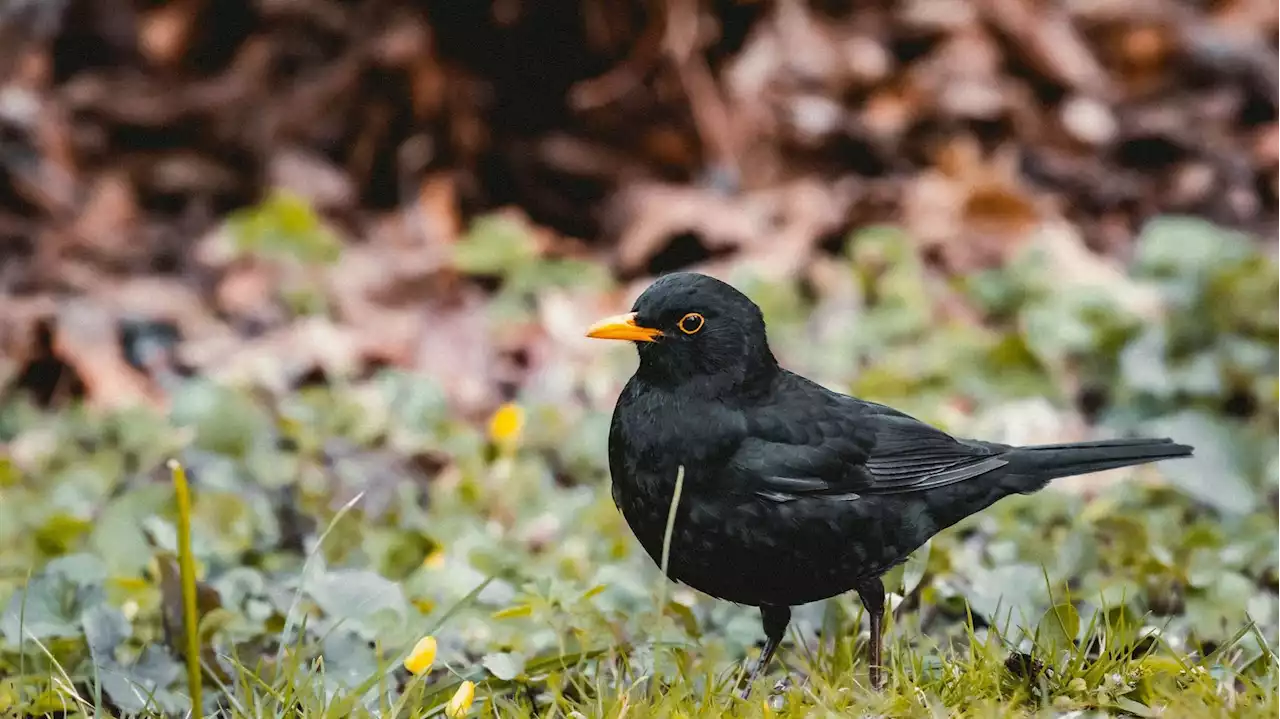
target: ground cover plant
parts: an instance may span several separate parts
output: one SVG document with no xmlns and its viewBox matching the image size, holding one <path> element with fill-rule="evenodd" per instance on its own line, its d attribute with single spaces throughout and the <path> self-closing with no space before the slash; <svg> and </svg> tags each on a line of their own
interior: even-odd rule
<svg viewBox="0 0 1280 719">
<path fill-rule="evenodd" d="M 988 716 L 1276 716 L 1277 157 L 1277 5 L 1239 0 L 1137 2 L 732 0 L 423 3 L 419 0 L 16 0 L 0 3 L 0 717 L 97 715 L 653 717 Z M 1017 443 L 1058 442 L 1131 431 L 1195 444 L 1196 460 L 1063 481 L 1036 497 L 1008 500 L 936 538 L 889 578 L 891 678 L 883 695 L 864 687 L 865 619 L 851 596 L 801 609 L 775 668 L 746 703 L 731 688 L 761 640 L 756 613 L 664 583 L 609 501 L 604 455 L 610 407 L 636 359 L 629 347 L 602 347 L 581 336 L 592 320 L 624 309 L 656 273 L 690 268 L 727 278 L 763 305 L 783 363 L 832 387 L 891 404 L 952 432 Z"/>
<path fill-rule="evenodd" d="M 1019 442 L 1083 431 L 1084 424 L 1167 435 L 1197 446 L 1195 460 L 1094 477 L 1002 503 L 938 537 L 886 580 L 894 609 L 886 644 L 893 670 L 883 694 L 868 690 L 859 649 L 867 634 L 857 600 L 847 597 L 801 608 L 781 657 L 790 680 L 743 703 L 731 688 L 761 639 L 756 613 L 667 585 L 633 540 L 609 498 L 604 451 L 609 409 L 634 353 L 572 344 L 609 282 L 534 255 L 493 250 L 519 240 L 520 226 L 496 217 L 476 224 L 456 249 L 463 262 L 483 257 L 503 283 L 497 299 L 473 317 L 496 342 L 529 322 L 552 326 L 565 350 L 495 413 L 477 418 L 453 410 L 440 384 L 409 371 L 332 365 L 285 383 L 254 381 L 159 371 L 169 397 L 164 405 L 107 410 L 69 401 L 50 411 L 15 390 L 0 409 L 0 710 L 7 715 L 184 714 L 191 711 L 192 674 L 201 677 L 201 712 L 241 716 L 1056 716 L 1274 716 L 1277 710 L 1276 263 L 1251 240 L 1202 221 L 1170 216 L 1145 227 L 1122 274 L 1092 267 L 1106 282 L 1061 281 L 1071 233 L 1046 230 L 1004 267 L 942 283 L 925 268 L 907 236 L 889 227 L 862 230 L 805 282 L 732 275 L 764 308 L 783 362 L 846 391 L 895 405 L 956 433 Z M 303 237 L 268 204 L 243 220 L 239 236 Z M 190 572 L 199 626 L 184 627 L 184 573 Z M 140 333 L 138 354 L 171 348 L 162 333 Z M 300 266 L 326 259 L 304 253 Z"/>
</svg>

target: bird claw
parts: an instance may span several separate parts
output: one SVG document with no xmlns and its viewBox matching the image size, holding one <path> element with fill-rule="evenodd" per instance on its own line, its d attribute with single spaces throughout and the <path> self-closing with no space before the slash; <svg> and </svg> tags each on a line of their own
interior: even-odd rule
<svg viewBox="0 0 1280 719">
<path fill-rule="evenodd" d="M 777 704 L 774 709 L 779 711 L 781 698 L 792 687 L 793 683 L 791 677 L 787 675 L 776 681 L 771 689 L 769 697 L 770 705 Z M 744 700 L 749 699 L 751 691 L 754 685 L 756 677 L 752 676 L 746 682 L 739 694 L 740 698 Z"/>
</svg>

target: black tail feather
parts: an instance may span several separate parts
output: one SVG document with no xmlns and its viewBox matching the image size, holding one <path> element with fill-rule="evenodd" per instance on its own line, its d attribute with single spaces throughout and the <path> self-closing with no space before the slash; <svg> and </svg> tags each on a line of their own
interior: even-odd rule
<svg viewBox="0 0 1280 719">
<path fill-rule="evenodd" d="M 1031 486 L 1020 487 L 1018 491 L 1033 491 L 1042 487 L 1050 480 L 1169 459 L 1192 456 L 1192 446 L 1174 443 L 1170 438 L 1142 438 L 1138 439 L 1117 439 L 1075 443 L 1026 446 L 1013 449 L 1005 456 L 1010 462 L 1010 475 L 1025 478 Z"/>
</svg>

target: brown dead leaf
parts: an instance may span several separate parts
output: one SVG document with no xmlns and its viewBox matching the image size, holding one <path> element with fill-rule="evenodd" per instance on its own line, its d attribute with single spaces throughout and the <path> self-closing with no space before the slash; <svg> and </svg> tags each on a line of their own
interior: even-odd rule
<svg viewBox="0 0 1280 719">
<path fill-rule="evenodd" d="M 1098 55 L 1113 72 L 1113 78 L 1126 94 L 1145 95 L 1160 87 L 1171 67 L 1171 60 L 1179 50 L 1180 41 L 1175 26 L 1159 14 L 1110 21 L 1103 26 L 1097 47 Z"/>
<path fill-rule="evenodd" d="M 1072 224 L 1058 220 L 1047 220 L 1027 240 L 1043 251 L 1049 265 L 1056 268 L 1056 277 L 1063 287 L 1075 287 L 1088 288 L 1112 298 L 1119 307 L 1146 321 L 1156 322 L 1164 311 L 1164 302 L 1157 286 L 1137 282 L 1130 278 L 1123 262 L 1116 258 L 1097 253 L 1087 247 L 1081 234 Z"/>
<path fill-rule="evenodd" d="M 886 79 L 895 67 L 895 59 L 883 42 L 875 37 L 868 34 L 855 33 L 847 36 L 841 41 L 840 47 L 846 66 L 846 70 L 853 83 L 862 86 L 872 86 Z"/>
<path fill-rule="evenodd" d="M 453 289 L 448 276 L 448 254 L 445 245 L 424 242 L 410 213 L 396 212 L 381 218 L 371 234 L 369 244 L 345 247 L 341 261 L 326 269 L 327 286 L 326 295 L 333 300 L 340 313 L 349 320 L 383 308 L 396 308 L 410 306 L 437 298 Z"/>
<path fill-rule="evenodd" d="M 50 53 L 34 47 L 23 51 L 15 63 L 14 70 L 11 80 L 13 85 L 28 88 L 46 88 L 52 74 Z"/>
<path fill-rule="evenodd" d="M 219 333 L 222 323 L 213 316 L 213 310 L 204 300 L 197 288 L 179 278 L 166 275 L 142 275 L 109 282 L 102 282 L 93 294 L 100 303 L 108 306 L 120 316 L 140 317 L 171 322 L 179 327 L 185 337 L 198 337 Z"/>
<path fill-rule="evenodd" d="M 782 70 L 795 81 L 811 86 L 824 86 L 831 89 L 839 89 L 844 68 L 843 55 L 832 33 L 826 25 L 817 19 L 806 3 L 780 3 L 774 6 L 774 19 L 781 45 Z"/>
<path fill-rule="evenodd" d="M 1067 88 L 1093 95 L 1107 97 L 1109 92 L 1109 78 L 1090 47 L 1077 30 L 1070 15 L 1052 5 L 1031 0 L 983 0 L 980 6 L 984 17 L 1013 40 L 1012 47 L 1024 55 L 1026 61 L 1053 81 Z"/>
<path fill-rule="evenodd" d="M 617 244 L 617 263 L 622 272 L 631 275 L 644 273 L 646 265 L 675 237 L 692 233 L 711 253 L 737 252 L 741 261 L 768 267 L 771 272 L 785 273 L 802 266 L 816 241 L 827 232 L 838 226 L 854 198 L 854 186 L 847 182 L 827 184 L 808 179 L 800 179 L 779 187 L 729 196 L 707 189 L 652 183 L 635 183 L 616 199 L 615 218 L 625 229 Z"/>
<path fill-rule="evenodd" d="M 449 268 L 447 246 L 434 234 L 429 236 L 419 230 L 417 207 L 383 215 L 373 229 L 367 243 L 346 247 L 341 261 L 326 269 L 326 292 L 342 324 L 354 329 L 362 352 L 370 359 L 398 366 L 410 367 L 414 364 L 423 335 L 429 328 L 423 321 L 424 308 L 450 303 L 461 287 L 455 273 Z"/>
<path fill-rule="evenodd" d="M 418 220 L 420 231 L 428 244 L 453 244 L 462 232 L 462 222 L 459 211 L 456 183 L 452 175 L 445 173 L 434 173 L 424 178 L 419 187 L 414 216 Z"/>
<path fill-rule="evenodd" d="M 256 327 L 276 326 L 286 319 L 277 294 L 279 274 L 269 263 L 246 260 L 235 263 L 227 268 L 218 282 L 214 294 L 215 304 L 219 311 L 228 317 L 247 322 Z"/>
<path fill-rule="evenodd" d="M 537 157 L 548 166 L 556 167 L 573 176 L 598 180 L 617 179 L 624 182 L 650 175 L 649 169 L 635 158 L 603 143 L 565 134 L 553 133 L 543 138 L 536 148 Z"/>
<path fill-rule="evenodd" d="M 128 176 L 121 171 L 111 171 L 98 176 L 89 190 L 87 201 L 73 223 L 70 235 L 97 257 L 111 261 L 130 263 L 142 258 L 137 257 L 145 250 L 136 240 L 137 223 L 139 219 L 137 200 Z"/>
<path fill-rule="evenodd" d="M 1064 100 L 1059 111 L 1059 117 L 1063 130 L 1075 141 L 1091 147 L 1102 147 L 1112 144 L 1118 135 L 1118 121 L 1110 107 L 1097 99 L 1079 95 L 1075 95 Z"/>
<path fill-rule="evenodd" d="M 173 323 L 186 338 L 199 340 L 230 333 L 212 315 L 197 293 L 177 279 L 168 277 L 142 277 L 111 281 L 98 277 L 84 296 L 58 302 L 43 298 L 5 303 L 5 311 L 0 314 L 0 336 L 4 337 L 4 365 L 9 371 L 33 360 L 32 327 L 43 320 L 50 327 L 52 356 L 67 365 L 83 385 L 86 402 L 98 408 L 120 408 L 141 403 L 162 409 L 166 399 L 160 387 L 150 378 L 132 367 L 125 359 L 120 336 L 121 321 L 142 319 Z"/>
<path fill-rule="evenodd" d="M 769 86 L 776 81 L 783 56 L 783 46 L 775 23 L 758 23 L 751 31 L 744 43 L 742 50 L 731 59 L 721 74 L 722 80 L 734 102 L 753 114 L 766 115 L 758 104 L 749 102 L 751 98 L 764 97 Z"/>
<path fill-rule="evenodd" d="M 6 138 L 0 146 L 0 176 L 11 191 L 40 208 L 50 216 L 63 220 L 73 212 L 79 198 L 74 165 L 70 158 L 65 116 L 50 104 L 47 95 L 39 89 L 15 84 L 0 87 L 0 134 Z"/>
<path fill-rule="evenodd" d="M 284 393 L 294 388 L 299 380 L 317 371 L 332 379 L 354 377 L 364 369 L 366 357 L 363 353 L 359 334 L 354 329 L 337 325 L 323 317 L 305 317 L 246 341 L 237 338 L 217 337 L 193 345 L 193 351 L 183 354 L 198 363 L 211 379 L 233 385 L 259 387 L 275 393 Z"/>
<path fill-rule="evenodd" d="M 168 551 L 157 553 L 154 566 L 159 575 L 161 622 L 165 643 L 174 656 L 184 660 L 188 650 L 185 631 L 186 611 L 184 585 L 178 558 Z M 221 595 L 215 587 L 197 578 L 195 582 L 195 602 L 197 622 L 222 606 Z M 224 682 L 231 679 L 225 672 L 214 648 L 202 642 L 199 650 L 201 662 L 213 676 Z"/>
<path fill-rule="evenodd" d="M 959 272 L 1000 265 L 1029 235 L 1049 213 L 1046 201 L 1032 193 L 1020 180 L 1016 152 L 1006 150 L 986 159 L 975 141 L 966 138 L 947 143 L 937 157 L 938 169 L 924 171 L 908 186 L 903 205 L 903 219 L 911 235 L 924 246 L 938 250 L 948 269 Z"/>
<path fill-rule="evenodd" d="M 432 51 L 432 42 L 431 31 L 422 15 L 407 8 L 399 12 L 395 18 L 372 44 L 375 58 L 381 63 L 390 67 L 406 68 L 417 64 L 421 59 L 429 57 Z"/>
<path fill-rule="evenodd" d="M 7 388 L 32 358 L 36 350 L 36 330 L 39 323 L 51 320 L 56 310 L 56 305 L 52 298 L 45 296 L 24 297 L 0 296 L 0 388 Z"/>
<path fill-rule="evenodd" d="M 1001 73 L 1003 60 L 993 38 L 986 32 L 977 28 L 956 33 L 947 39 L 929 58 L 915 66 L 914 73 L 919 85 L 936 98 L 936 105 L 943 117 L 973 119 L 994 119 L 1004 114 L 1010 93 L 1004 90 Z"/>
<path fill-rule="evenodd" d="M 233 193 L 241 181 L 235 171 L 219 159 L 188 151 L 181 151 L 165 154 L 154 161 L 138 179 L 139 184 L 156 194 L 181 195 L 189 194 L 214 195 Z"/>
<path fill-rule="evenodd" d="M 1164 65 L 1173 48 L 1172 36 L 1165 28 L 1153 25 L 1141 25 L 1130 28 L 1123 34 L 1121 45 L 1123 58 L 1132 69 L 1140 71 L 1152 69 Z"/>
<path fill-rule="evenodd" d="M 905 27 L 917 32 L 928 32 L 949 33 L 973 26 L 979 18 L 975 4 L 964 0 L 908 0 L 900 4 L 898 11 L 898 18 Z"/>
<path fill-rule="evenodd" d="M 924 99 L 922 91 L 909 82 L 884 86 L 873 93 L 864 104 L 860 116 L 860 124 L 872 137 L 895 145 L 918 118 Z"/>
<path fill-rule="evenodd" d="M 499 358 L 484 311 L 485 298 L 476 291 L 463 291 L 458 301 L 447 306 L 431 306 L 422 308 L 418 315 L 421 330 L 410 360 L 413 369 L 435 380 L 446 392 L 453 407 L 462 415 L 477 418 L 484 416 L 503 399 L 493 381 Z"/>
<path fill-rule="evenodd" d="M 357 198 L 357 193 L 350 178 L 326 159 L 308 149 L 295 146 L 288 146 L 277 149 L 273 154 L 268 169 L 269 182 L 273 187 L 285 189 L 307 200 L 319 211 L 344 210 L 352 208 Z"/>
<path fill-rule="evenodd" d="M 1274 121 L 1261 126 L 1255 131 L 1253 147 L 1255 167 L 1261 170 L 1270 170 L 1274 173 L 1280 160 L 1280 126 Z"/>
<path fill-rule="evenodd" d="M 225 222 L 221 222 L 213 227 L 201 237 L 193 242 L 192 259 L 208 270 L 214 271 L 223 269 L 238 258 L 239 254 L 234 234 L 230 226 Z"/>
<path fill-rule="evenodd" d="M 77 161 L 74 136 L 75 127 L 71 116 L 57 102 L 51 102 L 47 90 L 34 97 L 39 103 L 39 112 L 35 119 L 36 123 L 34 136 L 36 145 L 41 153 L 46 168 L 45 173 L 56 181 L 64 183 L 68 188 L 57 193 L 69 200 L 76 195 L 69 189 L 75 186 L 73 179 L 78 178 L 81 170 Z"/>
<path fill-rule="evenodd" d="M 843 133 L 848 123 L 847 112 L 841 104 L 823 95 L 814 93 L 794 96 L 788 105 L 787 128 L 799 145 L 814 148 L 819 148 L 836 136 Z"/>
<path fill-rule="evenodd" d="M 145 12 L 140 19 L 138 31 L 138 46 L 150 62 L 161 67 L 173 67 L 182 60 L 187 50 L 191 35 L 206 0 L 171 0 Z"/>
<path fill-rule="evenodd" d="M 128 364 L 122 354 L 117 334 L 119 316 L 106 305 L 89 298 L 74 298 L 61 303 L 56 313 L 53 348 L 55 355 L 75 370 L 85 387 L 85 400 L 89 405 L 104 409 L 118 409 L 141 404 L 163 409 L 163 403 L 157 390 L 147 378 Z"/>
<path fill-rule="evenodd" d="M 1213 192 L 1217 191 L 1220 179 L 1212 166 L 1203 162 L 1187 162 L 1174 169 L 1168 188 L 1168 198 L 1173 208 L 1190 208 L 1202 202 Z"/>
<path fill-rule="evenodd" d="M 600 400 L 608 397 L 610 407 L 618 388 L 612 385 L 618 378 L 607 363 L 601 363 L 601 352 L 609 350 L 585 336 L 586 328 L 603 317 L 628 310 L 637 295 L 648 283 L 641 281 L 619 291 L 600 292 L 584 290 L 555 290 L 540 294 L 537 299 L 538 321 L 532 326 L 537 332 L 528 332 L 523 336 L 527 344 L 522 348 L 526 360 L 520 394 L 526 401 L 562 405 L 567 413 L 579 409 L 577 402 L 565 402 L 584 390 L 594 398 L 598 390 Z"/>
</svg>

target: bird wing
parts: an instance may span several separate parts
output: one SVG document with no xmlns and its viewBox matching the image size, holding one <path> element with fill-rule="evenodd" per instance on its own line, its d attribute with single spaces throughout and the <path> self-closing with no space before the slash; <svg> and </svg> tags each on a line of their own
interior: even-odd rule
<svg viewBox="0 0 1280 719">
<path fill-rule="evenodd" d="M 775 390 L 771 399 L 748 415 L 748 431 L 730 461 L 730 471 L 740 486 L 749 486 L 757 495 L 776 501 L 789 501 L 806 495 L 848 500 L 864 495 L 922 491 L 978 477 L 1008 463 L 999 456 L 999 446 L 964 442 L 889 407 L 840 395 L 793 375 Z"/>
<path fill-rule="evenodd" d="M 927 490 L 975 478 L 1009 464 L 992 445 L 959 441 L 948 434 L 906 415 L 895 412 L 891 414 L 871 414 L 877 440 L 864 466 L 874 479 L 868 493 L 887 494 Z"/>
</svg>

